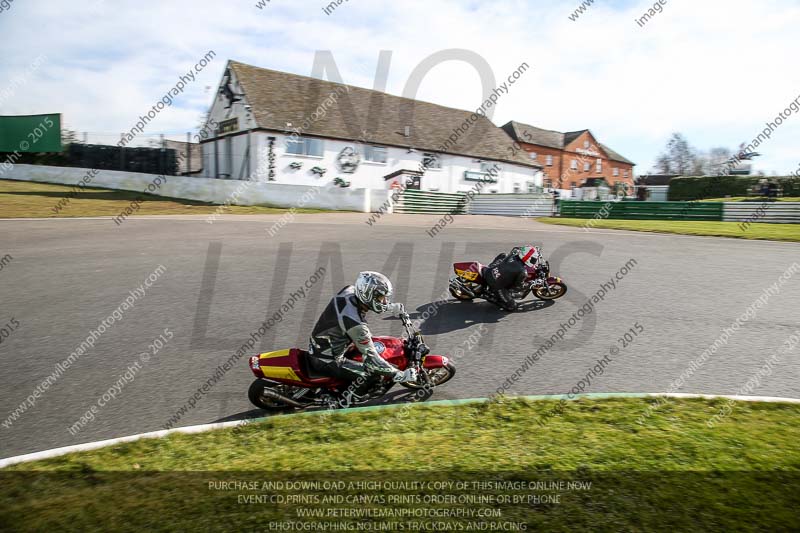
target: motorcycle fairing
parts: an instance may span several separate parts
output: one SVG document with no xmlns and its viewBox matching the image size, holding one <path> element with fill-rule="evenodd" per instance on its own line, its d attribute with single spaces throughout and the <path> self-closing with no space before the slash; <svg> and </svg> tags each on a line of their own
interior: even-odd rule
<svg viewBox="0 0 800 533">
<path fill-rule="evenodd" d="M 454 263 L 453 267 L 456 275 L 467 281 L 481 283 L 481 272 L 484 267 L 480 262 L 461 262 L 459 263 Z"/>
</svg>

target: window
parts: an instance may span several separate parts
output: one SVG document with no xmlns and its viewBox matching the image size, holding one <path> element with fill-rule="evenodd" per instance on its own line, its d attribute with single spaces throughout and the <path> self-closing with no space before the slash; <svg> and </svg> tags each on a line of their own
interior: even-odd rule
<svg viewBox="0 0 800 533">
<path fill-rule="evenodd" d="M 577 187 L 577 182 L 571 182 L 571 188 L 573 188 L 573 189 Z"/>
<path fill-rule="evenodd" d="M 584 147 L 585 149 L 589 149 L 590 147 L 590 142 L 587 140 L 585 140 L 584 143 Z"/>
<path fill-rule="evenodd" d="M 316 139 L 300 137 L 292 137 L 287 140 L 286 144 L 287 154 L 311 156 L 316 157 L 323 157 L 323 141 L 320 139 Z"/>
<path fill-rule="evenodd" d="M 424 153 L 422 160 L 423 166 L 427 169 L 433 169 L 437 170 L 442 168 L 441 162 L 437 154 L 429 153 Z"/>
<path fill-rule="evenodd" d="M 553 166 L 553 156 L 551 155 L 547 155 L 546 158 L 546 165 L 549 166 Z"/>
<path fill-rule="evenodd" d="M 617 167 L 613 168 L 613 175 L 614 177 L 618 177 L 619 175 L 619 168 L 615 168 Z"/>
<path fill-rule="evenodd" d="M 367 145 L 364 148 L 364 157 L 365 161 L 386 164 L 388 159 L 388 149 L 385 147 Z"/>
<path fill-rule="evenodd" d="M 530 153 L 530 157 L 532 160 L 536 160 L 537 158 L 537 154 L 536 152 L 532 152 Z"/>
<path fill-rule="evenodd" d="M 587 162 L 584 163 L 584 170 L 585 172 L 589 172 L 591 169 L 591 163 L 587 161 Z"/>
<path fill-rule="evenodd" d="M 596 161 L 596 172 L 598 173 L 602 173 L 602 159 L 598 158 Z"/>
<path fill-rule="evenodd" d="M 626 169 L 624 172 L 624 177 L 627 178 L 629 177 L 629 170 Z"/>
<path fill-rule="evenodd" d="M 578 161 L 577 159 L 573 159 L 571 165 L 571 169 L 574 170 L 578 170 Z"/>
<path fill-rule="evenodd" d="M 229 133 L 237 131 L 239 129 L 238 124 L 238 118 L 234 118 L 226 120 L 220 122 L 218 130 L 219 134 Z"/>
<path fill-rule="evenodd" d="M 521 187 L 520 183 L 514 183 L 513 190 L 514 193 L 517 194 L 521 193 L 522 190 Z"/>
</svg>

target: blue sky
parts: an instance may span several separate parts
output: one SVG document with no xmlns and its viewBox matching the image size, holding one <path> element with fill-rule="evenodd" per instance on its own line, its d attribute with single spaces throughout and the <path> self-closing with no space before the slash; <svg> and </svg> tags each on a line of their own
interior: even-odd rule
<svg viewBox="0 0 800 533">
<path fill-rule="evenodd" d="M 590 128 L 598 138 L 637 163 L 639 174 L 649 171 L 673 130 L 683 132 L 695 147 L 706 149 L 716 146 L 734 147 L 753 138 L 800 93 L 800 76 L 793 53 L 800 49 L 800 5 L 794 0 L 745 1 L 741 0 L 669 0 L 661 13 L 641 29 L 635 22 L 654 2 L 596 0 L 575 22 L 568 19 L 581 1 L 497 0 L 348 0 L 327 16 L 321 0 L 271 0 L 263 10 L 255 7 L 257 0 L 220 2 L 177 0 L 135 2 L 131 0 L 90 0 L 81 3 L 50 0 L 15 0 L 0 16 L 0 114 L 63 113 L 65 125 L 76 130 L 114 135 L 125 130 L 209 50 L 215 50 L 217 58 L 170 108 L 149 125 L 147 133 L 179 133 L 194 128 L 209 103 L 228 58 L 309 76 L 317 50 L 330 50 L 346 83 L 372 88 L 379 51 L 393 51 L 387 91 L 401 95 L 410 74 L 423 59 L 443 49 L 461 48 L 477 53 L 488 62 L 499 81 L 525 61 L 532 67 L 499 103 L 493 121 L 500 126 L 511 119 L 561 131 Z M 417 98 L 467 110 L 479 106 L 482 99 L 478 72 L 465 62 L 450 61 L 440 65 L 425 78 Z M 766 155 L 757 161 L 756 169 L 784 174 L 800 166 L 800 116 L 792 116 L 760 150 Z M 30 64 L 43 54 L 47 58 L 31 73 Z"/>
</svg>

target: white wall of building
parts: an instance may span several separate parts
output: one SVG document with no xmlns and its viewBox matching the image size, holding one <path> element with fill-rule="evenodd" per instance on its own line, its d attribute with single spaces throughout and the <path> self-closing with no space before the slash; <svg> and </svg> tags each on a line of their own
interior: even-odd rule
<svg viewBox="0 0 800 533">
<path fill-rule="evenodd" d="M 387 189 L 390 184 L 383 178 L 399 170 L 419 170 L 424 153 L 416 151 L 410 153 L 404 148 L 388 147 L 387 163 L 370 162 L 364 159 L 364 144 L 331 139 L 323 139 L 323 153 L 321 157 L 292 154 L 287 153 L 286 142 L 292 135 L 256 131 L 250 134 L 250 172 L 259 181 L 267 181 L 268 171 L 269 137 L 275 137 L 273 148 L 275 159 L 275 182 L 315 186 L 331 185 L 336 176 L 351 183 L 351 187 L 360 188 Z M 204 177 L 214 177 L 218 165 L 220 175 L 228 179 L 247 178 L 247 154 L 248 135 L 241 134 L 222 138 L 202 144 L 204 161 Z M 477 182 L 465 179 L 465 171 L 480 172 L 482 164 L 472 158 L 446 154 L 439 154 L 441 169 L 428 168 L 421 180 L 421 190 L 444 192 L 466 192 L 473 188 Z M 508 163 L 497 162 L 500 169 L 498 183 L 485 185 L 484 192 L 494 191 L 500 193 L 528 192 L 529 184 L 542 187 L 542 175 L 536 169 Z M 363 156 L 355 173 L 345 173 L 338 166 L 337 159 L 342 151 L 349 146 Z M 321 177 L 311 172 L 314 167 L 326 168 L 326 174 Z M 294 170 L 289 166 L 293 163 L 302 163 L 302 169 Z M 496 162 L 485 161 L 490 166 Z"/>
<path fill-rule="evenodd" d="M 377 211 L 390 195 L 390 191 L 332 187 L 315 188 L 307 186 L 212 179 L 178 176 L 158 176 L 150 174 L 104 170 L 99 170 L 85 186 L 140 192 L 148 190 L 148 186 L 156 182 L 159 186 L 151 193 L 161 196 L 232 205 L 268 205 L 287 208 L 296 207 L 365 212 Z M 2 175 L 3 179 L 73 185 L 80 185 L 90 169 L 18 164 Z"/>
</svg>

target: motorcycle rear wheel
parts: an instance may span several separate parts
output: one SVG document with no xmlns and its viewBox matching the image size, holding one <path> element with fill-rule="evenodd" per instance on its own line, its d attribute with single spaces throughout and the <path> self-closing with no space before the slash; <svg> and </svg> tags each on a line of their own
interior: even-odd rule
<svg viewBox="0 0 800 533">
<path fill-rule="evenodd" d="M 441 385 L 453 378 L 456 372 L 455 366 L 451 363 L 447 363 L 444 367 L 433 369 L 426 369 L 426 373 L 428 374 L 429 384 L 434 387 Z M 418 390 L 424 388 L 423 386 L 417 383 L 400 383 L 400 385 L 406 388 Z"/>
<path fill-rule="evenodd" d="M 252 404 L 261 409 L 268 411 L 281 411 L 290 409 L 291 406 L 272 398 L 266 397 L 262 395 L 263 390 L 268 387 L 276 389 L 277 392 L 283 395 L 292 394 L 286 390 L 290 388 L 285 385 L 273 385 L 261 379 L 256 379 L 250 386 L 248 392 L 248 397 Z"/>
<path fill-rule="evenodd" d="M 555 283 L 549 285 L 549 291 L 544 287 L 535 288 L 534 292 L 535 296 L 540 299 L 546 301 L 555 300 L 565 295 L 567 291 L 567 286 L 562 283 Z"/>
</svg>

